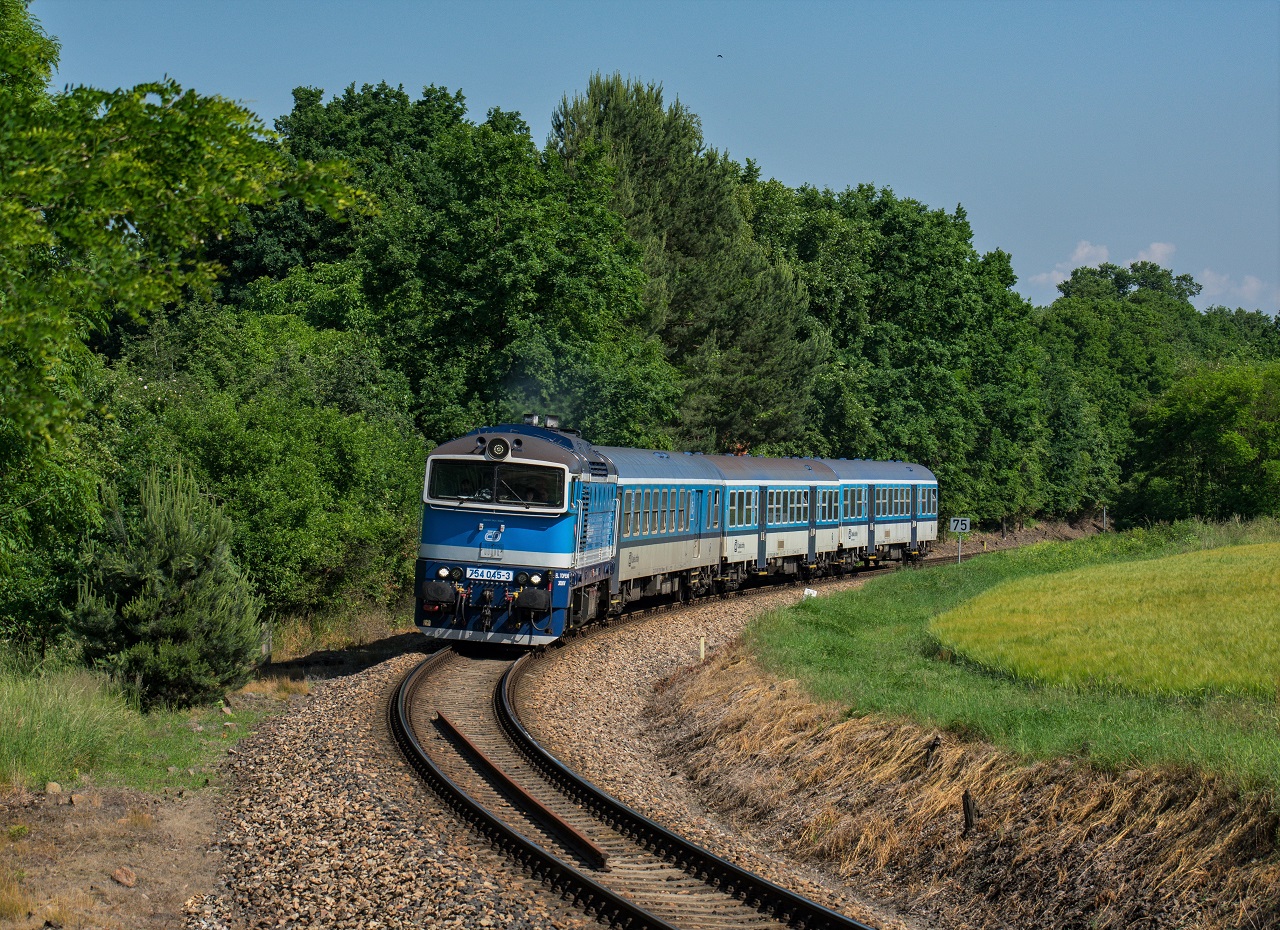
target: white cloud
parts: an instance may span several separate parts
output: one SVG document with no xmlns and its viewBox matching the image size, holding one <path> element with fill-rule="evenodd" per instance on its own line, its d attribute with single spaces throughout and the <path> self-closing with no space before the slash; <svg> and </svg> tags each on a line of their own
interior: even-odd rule
<svg viewBox="0 0 1280 930">
<path fill-rule="evenodd" d="M 1031 276 L 1028 280 L 1032 283 L 1044 286 L 1054 286 L 1069 279 L 1071 272 L 1076 268 L 1087 265 L 1100 265 L 1108 260 L 1109 250 L 1106 245 L 1097 245 L 1085 240 L 1079 240 L 1069 260 L 1057 263 L 1052 270 Z"/>
<path fill-rule="evenodd" d="M 1072 269 L 1086 265 L 1099 265 L 1107 261 L 1109 256 L 1109 248 L 1104 245 L 1096 245 L 1086 240 L 1080 240 L 1077 244 L 1070 261 Z M 1060 263 L 1057 267 L 1062 268 L 1064 263 Z"/>
<path fill-rule="evenodd" d="M 1245 275 L 1239 282 L 1229 275 L 1216 272 L 1206 267 L 1195 279 L 1203 286 L 1198 303 L 1207 305 L 1218 304 L 1242 306 L 1246 309 L 1259 309 L 1272 314 L 1280 312 L 1280 288 L 1270 285 L 1253 275 Z"/>
<path fill-rule="evenodd" d="M 1136 260 L 1141 261 L 1149 261 L 1162 266 L 1170 267 L 1172 258 L 1177 249 L 1173 243 L 1153 242 L 1147 248 L 1140 251 Z"/>
</svg>

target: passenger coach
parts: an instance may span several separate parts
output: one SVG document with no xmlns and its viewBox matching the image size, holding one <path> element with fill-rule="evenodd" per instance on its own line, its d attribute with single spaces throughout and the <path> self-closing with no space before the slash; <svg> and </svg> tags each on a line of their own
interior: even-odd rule
<svg viewBox="0 0 1280 930">
<path fill-rule="evenodd" d="M 812 577 L 848 571 L 883 559 L 904 560 L 926 552 L 937 535 L 938 489 L 934 475 L 923 466 L 901 462 L 711 455 L 594 446 L 574 432 L 527 417 L 526 422 L 479 429 L 436 448 L 428 457 L 424 486 L 422 533 L 416 569 L 416 624 L 432 638 L 542 646 L 587 623 L 620 612 L 627 603 L 645 597 L 683 598 L 732 589 L 773 576 Z"/>
</svg>

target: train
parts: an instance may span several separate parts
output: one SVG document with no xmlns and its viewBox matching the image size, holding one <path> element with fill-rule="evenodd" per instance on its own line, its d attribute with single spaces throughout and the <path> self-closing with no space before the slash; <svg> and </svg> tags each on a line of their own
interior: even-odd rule
<svg viewBox="0 0 1280 930">
<path fill-rule="evenodd" d="M 910 462 L 691 453 L 593 445 L 552 417 L 529 416 L 522 422 L 479 428 L 432 449 L 425 468 L 420 546 L 415 569 L 415 625 L 426 637 L 439 640 L 542 647 L 590 623 L 617 616 L 631 603 L 644 598 L 687 599 L 778 579 L 805 580 L 925 555 L 937 537 L 939 488 L 932 471 Z"/>
</svg>

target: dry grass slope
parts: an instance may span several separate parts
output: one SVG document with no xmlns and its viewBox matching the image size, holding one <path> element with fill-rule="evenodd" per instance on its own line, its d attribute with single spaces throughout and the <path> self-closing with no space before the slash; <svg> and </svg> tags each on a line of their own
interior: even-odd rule
<svg viewBox="0 0 1280 930">
<path fill-rule="evenodd" d="M 697 783 L 713 806 L 769 837 L 792 855 L 833 868 L 862 888 L 872 889 L 908 910 L 942 917 L 957 926 L 1047 928 L 1115 928 L 1143 926 L 1260 930 L 1280 926 L 1280 820 L 1269 796 L 1244 797 L 1214 776 L 1164 769 L 1104 773 L 1071 759 L 1028 764 L 1008 753 L 909 724 L 872 717 L 845 719 L 839 706 L 814 704 L 794 682 L 777 683 L 738 647 L 672 679 L 655 700 L 659 731 L 667 734 L 671 762 Z M 967 835 L 964 828 L 963 795 L 968 790 L 979 813 Z"/>
</svg>

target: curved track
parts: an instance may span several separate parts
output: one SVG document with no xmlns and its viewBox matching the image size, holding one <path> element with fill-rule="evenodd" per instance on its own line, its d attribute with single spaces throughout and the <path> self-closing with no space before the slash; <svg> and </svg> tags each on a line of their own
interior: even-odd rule
<svg viewBox="0 0 1280 930">
<path fill-rule="evenodd" d="M 583 780 L 537 746 L 515 717 L 513 693 L 527 661 L 464 657 L 447 648 L 426 659 L 402 682 L 391 703 L 391 728 L 410 761 L 465 819 L 533 874 L 604 922 L 626 927 L 671 930 L 796 927 L 870 930 L 865 925 L 830 911 L 715 856 L 641 816 Z"/>
</svg>

